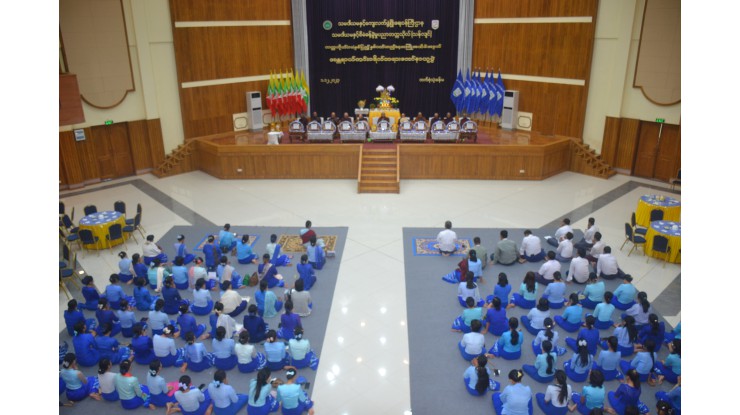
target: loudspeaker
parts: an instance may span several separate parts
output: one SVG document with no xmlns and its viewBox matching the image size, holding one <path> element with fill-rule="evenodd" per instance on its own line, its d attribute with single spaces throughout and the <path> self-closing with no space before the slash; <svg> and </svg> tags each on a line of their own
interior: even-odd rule
<svg viewBox="0 0 740 415">
<path fill-rule="evenodd" d="M 262 131 L 264 126 L 262 119 L 262 108 L 261 93 L 258 91 L 251 91 L 246 93 L 246 100 L 248 117 L 250 122 L 250 129 L 253 131 Z"/>
<path fill-rule="evenodd" d="M 514 130 L 516 128 L 518 112 L 519 91 L 507 90 L 504 94 L 504 102 L 503 106 L 501 128 L 510 130 Z"/>
</svg>

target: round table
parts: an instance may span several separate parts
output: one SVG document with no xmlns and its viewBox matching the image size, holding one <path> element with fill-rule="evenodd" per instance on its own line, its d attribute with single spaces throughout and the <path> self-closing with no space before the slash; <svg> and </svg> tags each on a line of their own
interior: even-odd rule
<svg viewBox="0 0 740 415">
<path fill-rule="evenodd" d="M 650 224 L 650 212 L 655 209 L 663 211 L 663 221 L 680 221 L 681 217 L 681 201 L 668 196 L 654 195 L 643 195 L 638 202 L 636 213 L 636 224 L 643 227 L 648 227 Z"/>
<path fill-rule="evenodd" d="M 668 245 L 670 248 L 670 252 L 667 258 L 667 262 L 676 263 L 680 263 L 681 237 L 681 222 L 665 221 L 653 221 L 648 228 L 646 235 L 645 253 L 650 256 L 663 259 L 667 256 L 659 252 L 653 252 L 652 248 L 653 242 L 653 237 L 656 235 L 662 235 L 668 239 Z"/>
<path fill-rule="evenodd" d="M 99 246 L 102 249 L 106 249 L 124 242 L 120 240 L 111 244 L 107 239 L 109 227 L 115 224 L 120 224 L 122 228 L 125 226 L 125 215 L 116 211 L 103 211 L 88 215 L 79 220 L 79 229 L 82 230 L 86 229 L 92 231 L 93 235 L 99 238 L 99 244 L 98 246 L 91 244 L 84 245 L 88 249 L 98 249 Z M 124 239 L 126 238 L 126 234 L 124 234 Z"/>
<path fill-rule="evenodd" d="M 268 132 L 267 146 L 268 145 L 279 145 L 279 143 L 283 136 L 283 132 Z"/>
</svg>

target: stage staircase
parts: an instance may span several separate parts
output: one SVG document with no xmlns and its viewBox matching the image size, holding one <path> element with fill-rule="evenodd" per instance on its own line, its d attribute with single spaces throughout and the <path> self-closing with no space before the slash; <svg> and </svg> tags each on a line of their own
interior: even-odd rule
<svg viewBox="0 0 740 415">
<path fill-rule="evenodd" d="M 399 172 L 399 155 L 397 145 L 390 148 L 386 148 L 370 149 L 363 146 L 360 156 L 360 165 L 358 175 L 358 193 L 400 193 Z"/>
<path fill-rule="evenodd" d="M 182 144 L 177 146 L 171 153 L 167 155 L 162 163 L 154 169 L 153 174 L 158 177 L 165 177 L 187 172 L 194 170 L 192 155 L 195 148 L 195 144 L 197 140 L 193 139 L 194 140 L 189 140 Z"/>
<path fill-rule="evenodd" d="M 596 154 L 595 150 L 591 149 L 589 145 L 573 140 L 571 140 L 571 153 L 570 170 L 580 173 L 602 178 L 607 179 L 617 173 L 611 166 L 602 159 L 600 155 Z"/>
</svg>

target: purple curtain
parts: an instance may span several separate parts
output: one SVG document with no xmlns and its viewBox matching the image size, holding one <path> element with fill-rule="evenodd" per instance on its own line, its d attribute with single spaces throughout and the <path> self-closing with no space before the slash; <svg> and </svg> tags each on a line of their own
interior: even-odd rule
<svg viewBox="0 0 740 415">
<path fill-rule="evenodd" d="M 343 112 L 349 112 L 352 117 L 358 100 L 365 99 L 367 108 L 379 94 L 374 89 L 379 85 L 385 86 L 392 85 L 397 89 L 392 95 L 399 100 L 399 110 L 410 116 L 421 111 L 427 118 L 438 112 L 442 115 L 447 112 L 454 112 L 454 106 L 449 97 L 456 76 L 459 10 L 459 0 L 307 0 L 307 25 L 309 49 L 310 87 L 311 108 L 321 116 L 326 116 L 335 111 L 340 117 Z M 414 56 L 423 59 L 434 57 L 434 62 L 348 62 L 340 64 L 330 61 L 336 59 L 374 57 L 407 58 Z M 349 21 L 360 22 L 364 20 L 368 22 L 379 22 L 392 19 L 397 22 L 404 22 L 408 19 L 424 22 L 423 27 L 349 26 L 340 23 Z M 375 39 L 366 36 L 346 37 L 332 37 L 332 34 L 385 33 L 397 33 L 405 31 L 413 33 L 415 37 Z M 410 45 L 423 47 L 410 50 L 390 49 L 382 45 Z M 369 51 L 351 48 L 370 46 L 376 48 Z M 325 47 L 335 47 L 341 45 L 342 49 L 330 50 Z M 435 82 L 420 82 L 420 79 L 431 80 Z M 432 37 L 416 37 L 428 34 Z"/>
</svg>

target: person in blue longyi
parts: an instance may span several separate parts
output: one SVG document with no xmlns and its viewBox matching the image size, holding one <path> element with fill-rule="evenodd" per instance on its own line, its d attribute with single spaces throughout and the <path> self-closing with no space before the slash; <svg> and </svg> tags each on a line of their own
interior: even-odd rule
<svg viewBox="0 0 740 415">
<path fill-rule="evenodd" d="M 276 399 L 281 405 L 283 415 L 299 415 L 307 411 L 309 415 L 313 415 L 313 403 L 299 384 L 295 383 L 297 372 L 296 367 L 288 366 L 286 369 L 286 377 L 287 381 L 277 387 L 277 394 Z"/>
<path fill-rule="evenodd" d="M 531 387 L 521 384 L 524 373 L 520 370 L 515 369 L 510 371 L 508 376 L 510 384 L 504 388 L 503 392 L 492 394 L 492 402 L 496 415 L 533 415 L 532 392 Z"/>
<path fill-rule="evenodd" d="M 632 286 L 633 277 L 627 273 L 623 278 L 623 283 L 618 286 L 614 293 L 615 298 L 612 300 L 612 304 L 618 309 L 625 311 L 632 307 L 635 303 L 635 299 L 637 294 L 637 290 L 633 284 Z"/>
<path fill-rule="evenodd" d="M 69 335 L 74 337 L 74 328 L 77 323 L 81 321 L 87 326 L 89 330 L 93 330 L 97 327 L 97 323 L 95 319 L 90 318 L 86 319 L 82 311 L 78 310 L 78 305 L 77 300 L 71 299 L 68 303 L 68 309 L 63 312 L 66 327 Z"/>
<path fill-rule="evenodd" d="M 225 370 L 219 369 L 214 373 L 213 380 L 208 386 L 208 391 L 213 403 L 213 414 L 218 415 L 235 415 L 243 408 L 247 405 L 248 396 L 242 393 L 237 394 L 234 389 L 229 383 Z"/>
<path fill-rule="evenodd" d="M 589 415 L 594 408 L 602 409 L 606 394 L 603 386 L 604 380 L 603 374 L 598 369 L 594 369 L 590 371 L 589 380 L 589 385 L 584 386 L 581 394 L 577 393 L 573 393 L 571 397 L 573 404 L 569 406 L 569 410 L 573 413 L 576 409 L 582 415 Z"/>
<path fill-rule="evenodd" d="M 535 276 L 534 272 L 530 271 L 526 273 L 518 293 L 512 294 L 512 301 L 506 308 L 512 308 L 518 306 L 527 309 L 533 309 L 536 305 L 538 284 L 535 280 Z"/>
<path fill-rule="evenodd" d="M 120 259 L 118 263 L 119 271 L 118 275 L 120 281 L 127 284 L 131 284 L 134 277 L 133 264 L 132 259 L 128 258 L 127 253 L 122 251 L 118 255 Z"/>
<path fill-rule="evenodd" d="M 496 391 L 500 389 L 500 384 L 491 379 L 491 370 L 487 367 L 488 359 L 482 354 L 471 360 L 471 366 L 468 367 L 464 373 L 463 378 L 467 391 L 474 396 L 483 396 L 489 389 Z"/>
<path fill-rule="evenodd" d="M 82 321 L 78 321 L 74 327 L 75 335 L 73 339 L 73 344 L 78 365 L 79 364 L 88 367 L 97 365 L 99 361 L 100 356 L 96 346 L 94 335 L 88 332 L 85 323 Z"/>
<path fill-rule="evenodd" d="M 148 235 L 142 249 L 144 264 L 149 265 L 156 258 L 162 263 L 168 263 L 168 258 L 166 254 L 164 254 L 162 248 L 154 242 L 154 235 Z"/>
<path fill-rule="evenodd" d="M 234 255 L 236 255 L 235 249 L 237 244 L 235 238 L 235 234 L 230 231 L 230 224 L 226 223 L 223 229 L 219 231 L 219 248 L 222 253 L 226 254 L 230 252 Z"/>
<path fill-rule="evenodd" d="M 209 235 L 207 239 L 207 243 L 203 246 L 202 250 L 205 258 L 205 266 L 208 271 L 215 271 L 219 260 L 221 256 L 221 252 L 219 248 L 215 243 L 215 238 L 213 235 Z"/>
<path fill-rule="evenodd" d="M 271 371 L 269 368 L 265 367 L 258 371 L 257 378 L 250 381 L 249 388 L 249 397 L 247 409 L 248 415 L 267 415 L 271 412 L 277 411 L 279 407 L 279 403 L 275 400 L 271 394 L 273 386 L 270 381 Z"/>
<path fill-rule="evenodd" d="M 535 365 L 523 365 L 522 370 L 535 380 L 541 383 L 547 383 L 553 380 L 554 377 L 555 367 L 557 360 L 557 354 L 552 351 L 552 343 L 546 340 L 541 343 L 542 353 L 536 356 Z"/>
<path fill-rule="evenodd" d="M 267 253 L 271 256 L 271 263 L 276 266 L 290 266 L 291 262 L 292 256 L 281 254 L 282 246 L 277 243 L 277 235 L 273 233 L 270 237 L 270 243 L 266 244 L 266 249 Z"/>
<path fill-rule="evenodd" d="M 206 286 L 206 280 L 203 278 L 199 278 L 195 283 L 195 288 L 193 291 L 193 303 L 190 307 L 194 315 L 209 315 L 214 305 L 210 292 Z"/>
<path fill-rule="evenodd" d="M 143 259 L 140 254 L 136 253 L 132 255 L 132 267 L 134 272 L 134 276 L 138 278 L 139 277 L 147 277 L 149 268 L 145 263 L 144 265 Z"/>
<path fill-rule="evenodd" d="M 66 395 L 69 400 L 75 402 L 83 400 L 88 396 L 96 400 L 102 400 L 98 390 L 98 379 L 93 376 L 87 377 L 78 370 L 76 357 L 75 353 L 67 353 L 64 358 L 60 372 L 60 377 L 64 380 L 66 389 Z"/>
<path fill-rule="evenodd" d="M 115 336 L 121 332 L 121 327 L 119 318 L 116 314 L 111 308 L 106 298 L 100 298 L 98 305 L 98 309 L 96 312 L 96 316 L 98 323 L 98 327 L 102 327 L 104 323 L 105 324 L 109 324 L 112 330 L 110 335 Z"/>
<path fill-rule="evenodd" d="M 184 290 L 188 289 L 190 284 L 188 274 L 188 268 L 184 264 L 184 258 L 180 256 L 176 256 L 173 265 L 171 269 L 171 275 L 175 283 L 175 286 L 177 289 Z"/>
<path fill-rule="evenodd" d="M 589 352 L 592 356 L 596 354 L 600 338 L 599 330 L 594 327 L 595 322 L 596 320 L 594 316 L 588 315 L 585 319 L 584 327 L 580 330 L 576 339 L 570 338 L 566 338 L 566 343 L 572 350 L 577 352 L 577 340 L 585 339 L 587 341 Z"/>
<path fill-rule="evenodd" d="M 130 348 L 125 346 L 120 346 L 119 342 L 114 338 L 110 336 L 111 329 L 109 324 L 105 323 L 100 328 L 100 334 L 94 338 L 98 352 L 101 359 L 105 358 L 114 364 L 118 364 L 125 360 L 133 360 L 133 355 Z"/>
<path fill-rule="evenodd" d="M 566 304 L 566 308 L 562 315 L 563 316 L 555 316 L 554 319 L 558 326 L 569 332 L 576 332 L 581 328 L 582 324 L 581 317 L 583 313 L 583 310 L 578 297 L 578 293 L 570 293 L 568 302 Z"/>
<path fill-rule="evenodd" d="M 134 359 L 137 363 L 145 365 L 150 364 L 154 358 L 153 345 L 152 339 L 146 335 L 141 323 L 136 323 L 133 327 L 134 336 L 131 343 L 131 348 L 134 354 Z"/>
<path fill-rule="evenodd" d="M 320 244 L 318 244 L 316 236 L 312 236 L 306 246 L 309 264 L 310 263 L 314 269 L 321 270 L 325 264 L 326 260 L 323 248 Z"/>
<path fill-rule="evenodd" d="M 243 327 L 249 334 L 249 343 L 261 343 L 266 337 L 267 325 L 259 314 L 259 310 L 256 304 L 250 304 L 248 307 L 248 315 L 245 315 L 243 319 Z"/>
<path fill-rule="evenodd" d="M 183 337 L 192 332 L 196 338 L 208 338 L 210 333 L 206 333 L 206 326 L 203 324 L 198 324 L 195 318 L 189 312 L 189 306 L 185 304 L 181 304 L 179 310 L 179 316 L 177 320 L 177 324 L 179 328 L 180 335 Z"/>
<path fill-rule="evenodd" d="M 94 284 L 93 277 L 90 275 L 86 275 L 88 276 L 83 277 L 81 281 L 83 285 L 81 289 L 82 294 L 86 302 L 79 304 L 81 308 L 89 310 L 94 311 L 98 309 L 98 303 L 101 297 L 97 289 Z"/>
<path fill-rule="evenodd" d="M 238 240 L 236 245 L 237 259 L 239 264 L 258 264 L 257 255 L 253 251 L 251 246 L 249 242 L 249 238 L 250 238 L 248 234 L 244 234 L 240 240 Z"/>
<path fill-rule="evenodd" d="M 150 404 L 151 404 L 157 407 L 165 407 L 169 411 L 171 407 L 176 406 L 176 401 L 173 394 L 171 397 L 169 393 L 173 388 L 167 385 L 166 381 L 160 374 L 162 367 L 161 362 L 157 359 L 153 359 L 149 365 L 149 369 L 147 376 L 146 384 L 150 393 Z"/>
<path fill-rule="evenodd" d="M 185 236 L 181 234 L 177 236 L 177 243 L 174 244 L 176 255 L 183 258 L 183 264 L 186 265 L 190 264 L 196 257 L 192 254 L 188 253 L 187 248 L 185 244 Z"/>
<path fill-rule="evenodd" d="M 316 274 L 314 270 L 312 265 L 308 263 L 308 255 L 304 253 L 301 257 L 300 262 L 296 268 L 300 278 L 304 281 L 304 290 L 309 291 L 316 281 Z"/>
<path fill-rule="evenodd" d="M 497 342 L 492 347 L 489 351 L 489 353 L 496 357 L 500 357 L 509 360 L 515 360 L 521 358 L 521 347 L 524 341 L 522 333 L 517 330 L 519 325 L 518 320 L 514 317 L 509 318 L 509 330 L 503 333 Z"/>
<path fill-rule="evenodd" d="M 200 372 L 213 366 L 215 362 L 215 354 L 207 352 L 204 344 L 200 342 L 196 342 L 196 338 L 193 332 L 190 332 L 185 335 L 185 339 L 187 344 L 185 348 L 185 361 L 181 369 L 182 374 L 188 369 L 195 372 Z"/>
<path fill-rule="evenodd" d="M 266 281 L 268 285 L 268 288 L 272 288 L 276 286 L 280 287 L 284 287 L 284 281 L 278 277 L 278 272 L 277 267 L 270 262 L 270 258 L 269 254 L 264 254 L 262 258 L 263 262 L 258 266 L 258 275 L 260 282 Z"/>
<path fill-rule="evenodd" d="M 216 335 L 212 340 L 212 346 L 213 354 L 215 357 L 214 366 L 220 369 L 226 370 L 230 370 L 237 366 L 238 362 L 238 359 L 235 353 L 235 343 L 234 339 L 230 337 L 226 337 L 226 328 L 220 325 L 216 330 Z"/>
<path fill-rule="evenodd" d="M 618 341 L 616 336 L 611 336 L 605 341 L 608 346 L 608 350 L 604 350 L 600 351 L 592 366 L 592 371 L 597 370 L 601 372 L 605 380 L 623 379 L 623 375 L 620 371 L 620 366 L 622 354 L 619 350 Z"/>
<path fill-rule="evenodd" d="M 110 284 L 106 286 L 105 293 L 105 299 L 106 297 L 110 306 L 113 310 L 120 310 L 120 301 L 125 298 L 129 304 L 135 305 L 135 298 L 131 296 L 126 295 L 123 290 L 119 284 L 119 275 L 114 273 L 110 275 L 109 280 Z"/>
</svg>

